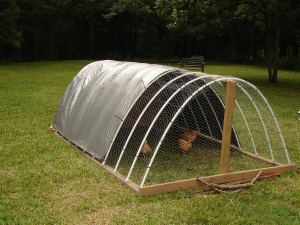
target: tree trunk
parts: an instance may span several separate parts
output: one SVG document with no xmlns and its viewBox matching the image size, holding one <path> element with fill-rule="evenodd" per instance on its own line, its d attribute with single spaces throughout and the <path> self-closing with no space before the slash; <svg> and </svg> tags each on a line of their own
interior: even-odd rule
<svg viewBox="0 0 300 225">
<path fill-rule="evenodd" d="M 35 61 L 38 61 L 39 59 L 39 40 L 40 42 L 39 38 L 40 34 L 39 36 L 39 26 L 38 19 L 36 19 L 34 23 L 34 49 Z"/>
<path fill-rule="evenodd" d="M 153 54 L 152 41 L 150 37 L 150 33 L 151 33 L 150 29 L 150 25 L 148 22 L 147 27 L 147 38 L 149 53 L 149 58 L 153 58 Z"/>
<path fill-rule="evenodd" d="M 277 83 L 278 69 L 279 58 L 279 54 L 280 36 L 280 10 L 278 9 L 276 13 L 276 25 L 275 38 L 274 55 L 273 70 L 272 81 L 270 82 Z"/>
<path fill-rule="evenodd" d="M 51 15 L 50 22 L 50 29 L 49 33 L 50 31 L 49 40 L 50 38 L 49 43 L 50 41 L 49 45 L 50 43 L 49 50 L 49 54 L 50 60 L 53 60 L 54 56 L 54 49 L 53 45 L 54 39 L 53 35 L 54 27 L 54 20 L 52 16 Z"/>
<path fill-rule="evenodd" d="M 268 70 L 268 81 L 271 82 L 272 82 L 272 70 L 271 49 L 270 36 L 270 32 L 267 26 L 266 35 L 266 59 Z"/>
<path fill-rule="evenodd" d="M 133 38 L 131 42 L 132 50 L 132 58 L 136 58 L 136 54 L 137 42 L 138 33 L 137 30 L 138 30 L 136 21 L 134 19 L 133 27 L 134 25 L 133 34 Z"/>
<path fill-rule="evenodd" d="M 89 25 L 90 31 L 90 44 L 89 53 L 89 57 L 91 60 L 94 56 L 94 30 L 93 21 L 90 21 Z"/>
<path fill-rule="evenodd" d="M 163 54 L 162 43 L 162 31 L 160 21 L 157 15 L 156 16 L 156 28 L 157 32 L 158 46 L 159 47 L 158 56 L 159 58 L 157 59 L 161 62 L 163 62 L 163 58 L 164 58 Z"/>
</svg>

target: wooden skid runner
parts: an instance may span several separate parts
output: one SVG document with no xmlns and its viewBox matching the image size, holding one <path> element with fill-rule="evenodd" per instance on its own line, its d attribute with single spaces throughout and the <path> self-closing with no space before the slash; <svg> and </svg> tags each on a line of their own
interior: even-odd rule
<svg viewBox="0 0 300 225">
<path fill-rule="evenodd" d="M 202 187 L 207 186 L 197 178 L 190 179 L 160 184 L 140 187 L 135 183 L 131 181 L 126 181 L 126 177 L 118 172 L 114 172 L 112 168 L 106 165 L 103 165 L 97 160 L 82 150 L 59 134 L 54 128 L 50 127 L 50 131 L 75 148 L 84 155 L 96 163 L 109 172 L 115 177 L 121 181 L 126 185 L 132 188 L 138 195 L 142 196 L 146 196 L 159 194 L 177 191 Z M 216 175 L 212 176 L 202 177 L 200 179 L 208 183 L 221 184 L 239 181 L 242 182 L 246 182 L 252 179 L 256 176 L 258 172 L 262 170 L 262 174 L 259 179 L 264 179 L 275 175 L 279 175 L 285 172 L 296 169 L 296 164 L 291 164 L 289 165 L 283 165 L 266 168 L 246 171 L 223 174 Z"/>
<path fill-rule="evenodd" d="M 243 181 L 251 179 L 256 176 L 259 171 L 263 170 L 261 179 L 270 176 L 278 175 L 287 171 L 296 169 L 296 164 L 289 164 L 291 165 L 278 166 L 267 168 L 253 170 L 223 174 L 205 177 L 200 178 L 208 183 L 212 183 L 219 184 L 232 182 L 237 181 Z M 140 187 L 139 191 L 139 195 L 144 196 L 154 195 L 164 193 L 183 190 L 187 189 L 191 189 L 205 186 L 205 184 L 200 181 L 196 178 L 185 180 L 179 181 L 166 183 L 162 184 Z"/>
</svg>

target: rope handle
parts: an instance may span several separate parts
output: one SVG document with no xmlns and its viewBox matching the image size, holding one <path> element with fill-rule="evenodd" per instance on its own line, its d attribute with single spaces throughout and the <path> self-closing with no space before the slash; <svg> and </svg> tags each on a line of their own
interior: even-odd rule
<svg viewBox="0 0 300 225">
<path fill-rule="evenodd" d="M 263 170 L 260 170 L 258 173 L 250 182 L 242 184 L 232 185 L 220 185 L 212 183 L 208 183 L 202 179 L 200 178 L 198 178 L 196 179 L 203 183 L 209 187 L 210 187 L 216 191 L 220 193 L 222 192 L 227 193 L 235 193 L 240 191 L 244 188 L 250 187 L 254 185 L 254 184 L 260 176 L 262 174 Z M 232 189 L 237 189 L 237 190 L 232 192 L 224 191 L 225 190 L 234 190 Z"/>
</svg>

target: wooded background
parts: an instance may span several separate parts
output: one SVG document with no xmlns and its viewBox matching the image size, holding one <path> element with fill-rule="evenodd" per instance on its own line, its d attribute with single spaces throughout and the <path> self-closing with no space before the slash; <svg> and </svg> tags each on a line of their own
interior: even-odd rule
<svg viewBox="0 0 300 225">
<path fill-rule="evenodd" d="M 200 55 L 204 56 L 207 60 L 246 63 L 264 64 L 268 66 L 269 81 L 276 82 L 278 66 L 288 69 L 299 69 L 300 23 L 300 0 L 294 0 L 166 0 L 0 0 L 0 60 L 27 61 L 71 59 L 155 59 L 159 60 Z"/>
</svg>

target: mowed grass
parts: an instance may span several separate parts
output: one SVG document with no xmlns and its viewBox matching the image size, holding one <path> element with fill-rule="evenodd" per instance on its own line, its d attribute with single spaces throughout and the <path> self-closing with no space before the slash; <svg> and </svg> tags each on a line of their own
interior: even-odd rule
<svg viewBox="0 0 300 225">
<path fill-rule="evenodd" d="M 61 98 L 70 82 L 80 69 L 91 61 L 63 61 L 59 62 L 47 62 L 0 64 L 0 220 L 0 224 L 300 224 L 300 179 L 296 172 L 286 173 L 273 180 L 267 180 L 257 183 L 252 187 L 236 194 L 225 194 L 206 196 L 195 194 L 190 190 L 147 197 L 138 197 L 134 192 L 97 165 L 47 130 L 52 121 Z M 226 64 L 208 63 L 205 68 L 206 73 L 238 76 L 256 85 L 267 98 L 276 115 L 292 159 L 294 163 L 300 164 L 300 123 L 297 113 L 300 109 L 300 72 L 284 71 L 279 71 L 279 84 L 268 84 L 266 69 L 262 67 Z"/>
</svg>

